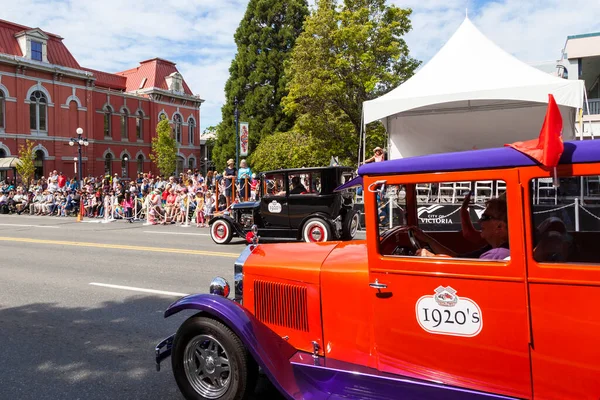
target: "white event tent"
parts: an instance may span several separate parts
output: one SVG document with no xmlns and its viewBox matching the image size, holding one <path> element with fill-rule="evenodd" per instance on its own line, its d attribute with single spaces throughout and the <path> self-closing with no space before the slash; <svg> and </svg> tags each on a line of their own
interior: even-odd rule
<svg viewBox="0 0 600 400">
<path fill-rule="evenodd" d="M 426 154 L 503 146 L 507 143 L 536 138 L 539 134 L 547 107 L 548 94 L 553 94 L 563 116 L 563 136 L 566 141 L 575 137 L 575 113 L 583 106 L 584 82 L 580 80 L 565 80 L 541 71 L 520 61 L 500 48 L 486 37 L 466 18 L 456 32 L 438 53 L 409 80 L 383 96 L 363 103 L 364 124 L 381 120 L 389 135 L 389 158 L 393 159 Z"/>
</svg>

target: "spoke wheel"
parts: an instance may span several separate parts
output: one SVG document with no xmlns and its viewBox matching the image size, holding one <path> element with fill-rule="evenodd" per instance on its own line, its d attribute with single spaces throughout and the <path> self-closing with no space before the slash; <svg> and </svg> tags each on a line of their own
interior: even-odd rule
<svg viewBox="0 0 600 400">
<path fill-rule="evenodd" d="M 221 322 L 208 317 L 201 317 L 197 315 L 190 318 L 184 322 L 177 332 L 173 343 L 171 363 L 175 379 L 180 390 L 187 400 L 245 400 L 249 398 L 254 390 L 258 376 L 258 366 L 234 332 Z"/>
<path fill-rule="evenodd" d="M 198 335 L 191 340 L 187 345 L 184 351 L 184 369 L 187 378 L 194 390 L 207 399 L 219 399 L 228 389 L 231 381 L 230 372 L 231 374 L 229 357 L 222 344 L 212 336 L 208 335 Z"/>
</svg>

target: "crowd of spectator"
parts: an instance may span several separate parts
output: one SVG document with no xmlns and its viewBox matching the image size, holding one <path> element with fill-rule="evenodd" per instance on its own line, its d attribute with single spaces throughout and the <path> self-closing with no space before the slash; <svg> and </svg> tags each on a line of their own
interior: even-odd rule
<svg viewBox="0 0 600 400">
<path fill-rule="evenodd" d="M 9 213 L 63 217 L 80 215 L 89 218 L 102 218 L 108 221 L 121 220 L 131 223 L 135 220 L 144 220 L 151 224 L 195 224 L 199 227 L 206 227 L 211 217 L 218 212 L 227 212 L 233 203 L 256 199 L 258 181 L 244 160 L 241 161 L 239 170 L 235 168 L 233 160 L 228 160 L 227 169 L 220 174 L 209 170 L 205 176 L 198 170 L 189 170 L 185 173 L 171 176 L 154 175 L 150 173 L 140 173 L 133 179 L 119 177 L 118 174 L 84 178 L 81 187 L 76 178 L 68 178 L 61 172 L 54 171 L 47 177 L 42 177 L 26 185 L 19 181 L 8 179 L 0 183 L 0 215 Z"/>
</svg>

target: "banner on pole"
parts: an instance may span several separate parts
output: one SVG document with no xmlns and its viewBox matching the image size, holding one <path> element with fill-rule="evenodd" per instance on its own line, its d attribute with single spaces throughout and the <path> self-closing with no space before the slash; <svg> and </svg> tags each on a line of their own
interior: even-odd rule
<svg viewBox="0 0 600 400">
<path fill-rule="evenodd" d="M 249 133 L 249 124 L 246 122 L 240 122 L 240 134 L 239 138 L 240 142 L 239 146 L 240 150 L 240 156 L 248 156 Z"/>
</svg>

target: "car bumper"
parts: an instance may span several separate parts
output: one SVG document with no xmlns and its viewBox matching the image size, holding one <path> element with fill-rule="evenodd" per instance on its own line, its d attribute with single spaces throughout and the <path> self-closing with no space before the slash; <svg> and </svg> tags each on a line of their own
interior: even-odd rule
<svg viewBox="0 0 600 400">
<path fill-rule="evenodd" d="M 155 355 L 156 367 L 157 371 L 160 371 L 160 363 L 165 359 L 171 356 L 172 347 L 175 334 L 174 334 L 162 340 L 155 348 Z"/>
</svg>

